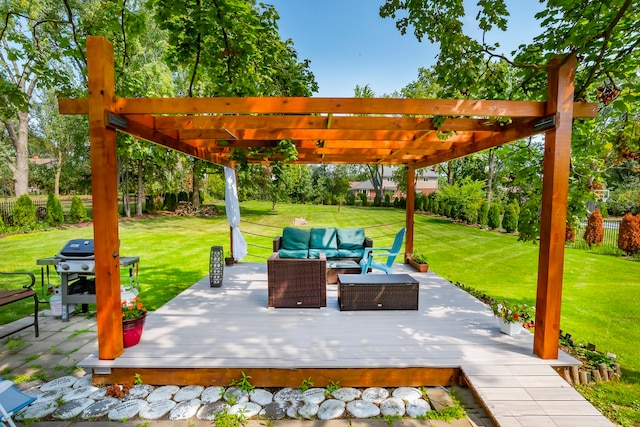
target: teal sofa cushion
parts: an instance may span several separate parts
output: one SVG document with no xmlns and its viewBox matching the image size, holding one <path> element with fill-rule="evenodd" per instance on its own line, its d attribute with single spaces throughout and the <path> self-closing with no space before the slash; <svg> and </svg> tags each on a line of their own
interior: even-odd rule
<svg viewBox="0 0 640 427">
<path fill-rule="evenodd" d="M 280 249 L 278 252 L 280 258 L 287 258 L 304 259 L 308 258 L 308 250 L 296 250 Z"/>
<path fill-rule="evenodd" d="M 362 258 L 364 254 L 364 249 L 338 249 L 338 258 Z"/>
<path fill-rule="evenodd" d="M 319 258 L 320 254 L 321 253 L 325 253 L 327 259 L 328 258 L 336 258 L 340 255 L 338 249 L 309 249 L 309 258 L 315 259 Z"/>
<path fill-rule="evenodd" d="M 311 233 L 309 248 L 312 249 L 338 249 L 337 242 L 337 234 L 335 228 L 311 228 L 310 235 Z M 329 254 L 326 255 L 329 257 Z"/>
<path fill-rule="evenodd" d="M 364 244 L 365 234 L 363 228 L 346 228 L 344 229 L 338 229 L 337 232 L 338 245 L 338 249 L 353 249 L 358 250 L 364 248 Z"/>
<path fill-rule="evenodd" d="M 291 250 L 305 250 L 305 251 L 309 248 L 310 236 L 310 232 L 307 230 L 297 228 L 289 227 L 285 227 L 283 231 L 282 242 L 282 249 Z"/>
</svg>

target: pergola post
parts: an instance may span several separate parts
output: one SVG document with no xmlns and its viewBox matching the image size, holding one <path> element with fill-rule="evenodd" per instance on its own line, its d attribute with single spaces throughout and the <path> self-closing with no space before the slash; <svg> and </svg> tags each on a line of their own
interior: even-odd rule
<svg viewBox="0 0 640 427">
<path fill-rule="evenodd" d="M 536 306 L 534 345 L 533 352 L 543 359 L 554 359 L 558 358 L 563 271 L 567 208 L 568 202 L 568 186 L 573 115 L 574 83 L 576 64 L 575 55 L 563 60 L 556 58 L 550 64 L 548 78 L 547 115 L 556 115 L 556 128 L 545 134 L 540 242 Z"/>
<path fill-rule="evenodd" d="M 115 98 L 114 62 L 113 45 L 103 37 L 87 37 L 87 46 L 89 130 L 92 185 L 95 267 L 97 320 L 98 351 L 99 359 L 116 359 L 123 351 L 122 313 L 121 309 L 118 221 L 117 167 L 116 158 L 116 130 L 107 127 L 108 111 L 112 111 Z"/>
<path fill-rule="evenodd" d="M 415 196 L 415 167 L 412 165 L 407 165 L 407 188 L 406 211 L 406 229 L 405 252 L 405 258 L 404 256 L 405 263 L 408 262 L 408 258 L 413 253 L 414 233 Z"/>
</svg>

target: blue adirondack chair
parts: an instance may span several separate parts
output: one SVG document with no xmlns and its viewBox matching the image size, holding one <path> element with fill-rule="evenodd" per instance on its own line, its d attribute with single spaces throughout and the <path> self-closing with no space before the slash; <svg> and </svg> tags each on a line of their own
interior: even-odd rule
<svg viewBox="0 0 640 427">
<path fill-rule="evenodd" d="M 8 380 L 2 381 L 0 378 L 0 424 L 5 427 L 5 423 L 12 427 L 16 427 L 16 426 L 11 417 L 16 413 L 27 406 L 37 399 L 27 395 L 18 390 L 13 386 L 13 382 Z"/>
<path fill-rule="evenodd" d="M 405 234 L 407 228 L 403 228 L 396 234 L 392 248 L 366 248 L 362 259 L 360 262 L 361 270 L 361 274 L 366 274 L 371 269 L 383 270 L 386 274 L 390 274 L 394 262 L 401 249 Z M 386 258 L 386 261 L 377 261 L 373 258 Z"/>
</svg>

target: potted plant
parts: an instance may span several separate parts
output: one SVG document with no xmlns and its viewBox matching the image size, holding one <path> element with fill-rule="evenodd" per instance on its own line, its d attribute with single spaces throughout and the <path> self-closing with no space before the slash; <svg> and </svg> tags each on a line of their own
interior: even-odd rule
<svg viewBox="0 0 640 427">
<path fill-rule="evenodd" d="M 231 251 L 227 250 L 226 252 L 225 250 L 225 263 L 227 266 L 231 266 L 234 264 L 235 260 L 233 256 L 232 255 Z"/>
<path fill-rule="evenodd" d="M 512 304 L 506 301 L 494 302 L 491 306 L 493 313 L 498 319 L 500 323 L 501 332 L 510 335 L 521 333 L 523 324 L 524 324 L 534 321 L 534 308 L 529 306 L 526 304 Z"/>
<path fill-rule="evenodd" d="M 122 309 L 123 329 L 123 340 L 125 348 L 133 346 L 139 343 L 142 333 L 147 312 L 146 308 L 140 298 L 136 296 L 134 299 L 126 301 L 122 301 L 121 305 Z"/>
<path fill-rule="evenodd" d="M 429 265 L 427 256 L 423 253 L 417 250 L 416 249 L 408 259 L 410 265 L 420 272 L 428 272 Z"/>
</svg>

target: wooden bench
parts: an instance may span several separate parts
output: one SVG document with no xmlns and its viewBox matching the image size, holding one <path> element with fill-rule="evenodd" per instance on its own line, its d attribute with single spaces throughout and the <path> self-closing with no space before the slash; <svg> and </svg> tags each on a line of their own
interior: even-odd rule
<svg viewBox="0 0 640 427">
<path fill-rule="evenodd" d="M 0 290 L 0 307 L 2 307 L 15 302 L 30 298 L 34 299 L 35 306 L 34 313 L 34 319 L 33 323 L 27 324 L 0 336 L 0 339 L 32 326 L 35 326 L 35 336 L 38 337 L 39 333 L 38 318 L 39 302 L 36 291 L 32 290 L 35 283 L 35 276 L 29 272 L 0 272 L 0 277 L 10 275 L 25 275 L 29 277 L 31 281 L 30 285 L 25 285 L 20 289 Z"/>
</svg>

